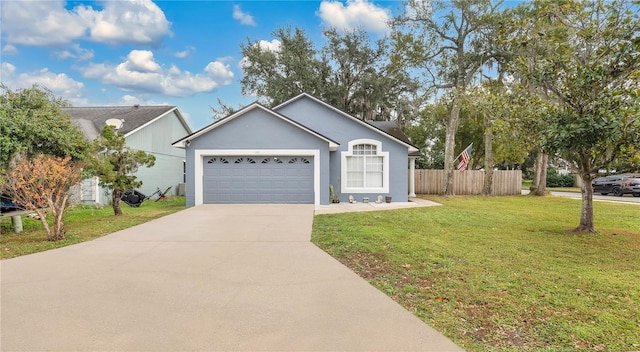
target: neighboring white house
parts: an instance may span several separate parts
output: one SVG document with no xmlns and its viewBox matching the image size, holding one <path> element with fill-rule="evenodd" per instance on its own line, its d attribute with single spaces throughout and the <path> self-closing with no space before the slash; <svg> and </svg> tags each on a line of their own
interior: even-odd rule
<svg viewBox="0 0 640 352">
<path fill-rule="evenodd" d="M 141 167 L 136 174 L 137 178 L 143 182 L 139 190 L 146 195 L 150 195 L 159 188 L 163 191 L 169 187 L 173 187 L 169 194 L 177 194 L 184 191 L 184 174 L 185 150 L 171 147 L 172 142 L 193 132 L 176 106 L 135 106 L 76 107 L 62 108 L 63 112 L 70 115 L 74 124 L 78 125 L 84 133 L 86 139 L 90 141 L 98 137 L 103 127 L 107 125 L 107 121 L 118 127 L 117 131 L 125 136 L 127 146 L 136 150 L 141 150 L 155 156 L 155 164 L 152 168 Z M 84 181 L 77 198 L 86 203 L 100 203 L 107 204 L 110 200 L 110 191 L 100 188 L 98 178 L 94 177 Z"/>
</svg>

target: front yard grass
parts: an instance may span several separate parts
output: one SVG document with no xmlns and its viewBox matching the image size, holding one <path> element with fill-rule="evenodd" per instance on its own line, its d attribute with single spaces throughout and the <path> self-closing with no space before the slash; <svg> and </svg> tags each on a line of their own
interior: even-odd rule
<svg viewBox="0 0 640 352">
<path fill-rule="evenodd" d="M 186 208 L 184 197 L 169 197 L 165 200 L 157 202 L 150 200 L 144 202 L 137 209 L 121 203 L 124 215 L 115 217 L 111 205 L 100 209 L 93 206 L 83 205 L 76 206 L 65 213 L 64 220 L 66 231 L 65 240 L 54 242 L 48 241 L 40 220 L 32 219 L 26 216 L 22 216 L 24 232 L 18 234 L 14 234 L 10 217 L 0 217 L 0 259 L 6 259 L 70 245 L 90 240 L 164 216 Z"/>
<path fill-rule="evenodd" d="M 580 201 L 551 196 L 541 197 L 518 196 L 508 197 L 432 197 L 428 198 L 445 206 L 377 212 L 320 215 L 315 217 L 312 241 L 430 325 L 469 351 L 568 351 L 572 350 L 623 351 L 640 350 L 640 206 L 599 202 L 594 203 L 597 236 L 567 232 L 579 223 Z"/>
</svg>

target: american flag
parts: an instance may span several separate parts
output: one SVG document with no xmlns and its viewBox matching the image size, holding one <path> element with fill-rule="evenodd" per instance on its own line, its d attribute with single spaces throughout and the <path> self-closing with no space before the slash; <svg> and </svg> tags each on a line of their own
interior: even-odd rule
<svg viewBox="0 0 640 352">
<path fill-rule="evenodd" d="M 467 169 L 471 154 L 472 150 L 472 144 L 470 144 L 460 155 L 460 161 L 457 168 L 461 173 L 465 171 Z"/>
</svg>

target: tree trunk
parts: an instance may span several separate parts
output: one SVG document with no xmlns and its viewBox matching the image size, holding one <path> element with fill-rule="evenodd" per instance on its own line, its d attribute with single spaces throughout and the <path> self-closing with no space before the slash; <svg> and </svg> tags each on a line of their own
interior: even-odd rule
<svg viewBox="0 0 640 352">
<path fill-rule="evenodd" d="M 120 199 L 122 192 L 122 191 L 118 189 L 114 189 L 112 193 L 112 206 L 114 211 L 114 215 L 118 216 L 119 215 L 123 215 L 120 204 Z"/>
<path fill-rule="evenodd" d="M 33 209 L 38 216 L 47 234 L 47 238 L 50 242 L 55 240 L 53 236 L 52 231 L 48 223 L 46 218 L 47 214 L 45 210 L 42 208 L 35 208 L 37 209 Z"/>
<path fill-rule="evenodd" d="M 546 190 L 547 175 L 548 161 L 548 156 L 545 152 L 541 152 L 540 155 L 540 170 L 539 183 L 537 186 L 537 195 L 542 196 L 543 196 L 547 193 Z"/>
<path fill-rule="evenodd" d="M 53 229 L 53 240 L 56 241 L 64 239 L 64 229 L 62 219 L 63 211 L 59 210 L 61 209 L 52 208 L 52 216 L 54 220 Z"/>
<path fill-rule="evenodd" d="M 546 194 L 546 177 L 548 161 L 548 154 L 547 154 L 540 150 L 538 153 L 536 161 L 535 171 L 533 183 L 530 189 L 530 194 L 535 195 L 541 196 Z"/>
<path fill-rule="evenodd" d="M 485 116 L 484 121 L 485 126 L 484 141 L 485 150 L 484 167 L 485 171 L 483 189 L 482 194 L 486 196 L 492 196 L 493 176 L 493 151 L 492 147 L 493 135 L 492 124 L 490 118 L 487 116 Z"/>
<path fill-rule="evenodd" d="M 538 185 L 540 181 L 540 151 L 538 151 L 536 156 L 536 160 L 534 166 L 534 177 L 532 183 L 530 187 L 530 192 L 531 196 L 536 194 Z"/>
<path fill-rule="evenodd" d="M 586 174 L 581 172 L 579 175 L 582 181 L 582 185 L 581 192 L 582 196 L 581 217 L 579 226 L 574 230 L 577 232 L 596 233 L 594 226 L 593 199 L 593 192 L 592 181 L 593 179 L 591 175 L 587 173 Z"/>
<path fill-rule="evenodd" d="M 459 124 L 460 108 L 458 99 L 454 99 L 453 106 L 446 127 L 445 152 L 444 175 L 444 182 L 443 195 L 454 195 L 453 185 L 454 169 L 455 136 Z"/>
<path fill-rule="evenodd" d="M 54 199 L 52 203 L 51 202 L 52 215 L 54 219 L 54 241 L 65 239 L 65 232 L 63 218 L 64 212 L 67 207 L 67 204 L 69 196 L 65 195 L 60 198 Z"/>
</svg>

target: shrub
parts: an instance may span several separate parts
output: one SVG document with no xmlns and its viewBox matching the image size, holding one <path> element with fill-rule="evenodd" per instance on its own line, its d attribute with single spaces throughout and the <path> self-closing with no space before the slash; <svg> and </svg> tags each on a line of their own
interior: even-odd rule
<svg viewBox="0 0 640 352">
<path fill-rule="evenodd" d="M 547 178 L 546 187 L 573 187 L 574 183 L 573 175 L 569 174 L 560 174 L 556 169 L 552 168 L 547 168 Z"/>
</svg>

